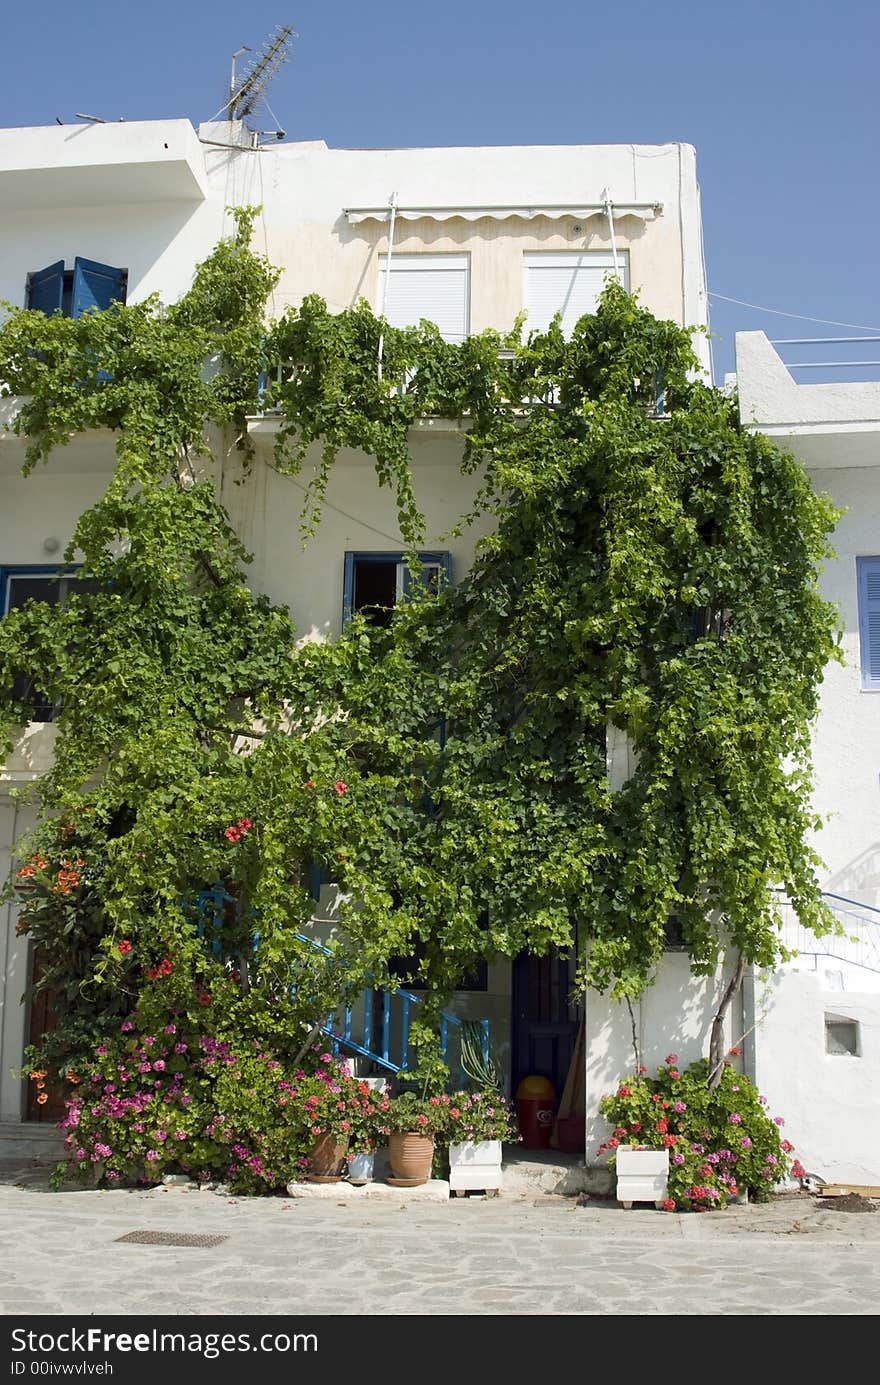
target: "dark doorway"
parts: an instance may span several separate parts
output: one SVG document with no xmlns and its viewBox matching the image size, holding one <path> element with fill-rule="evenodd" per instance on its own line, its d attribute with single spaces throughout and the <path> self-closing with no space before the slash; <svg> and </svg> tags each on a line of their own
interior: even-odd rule
<svg viewBox="0 0 880 1385">
<path fill-rule="evenodd" d="M 352 609 L 361 612 L 371 624 L 387 628 L 390 624 L 394 606 L 398 597 L 398 561 L 356 561 L 354 567 L 354 589 Z"/>
<path fill-rule="evenodd" d="M 579 1003 L 572 1003 L 571 995 L 575 973 L 575 963 L 569 953 L 554 951 L 545 956 L 535 956 L 523 951 L 514 961 L 512 968 L 512 1096 L 523 1077 L 534 1074 L 545 1076 L 553 1083 L 558 1103 L 564 1088 L 576 1042 L 580 1015 Z"/>
</svg>

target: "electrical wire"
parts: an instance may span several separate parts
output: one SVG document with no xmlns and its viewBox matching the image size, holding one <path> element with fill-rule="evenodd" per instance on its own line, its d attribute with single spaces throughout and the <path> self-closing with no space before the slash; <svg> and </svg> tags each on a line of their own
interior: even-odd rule
<svg viewBox="0 0 880 1385">
<path fill-rule="evenodd" d="M 349 513 L 334 504 L 325 497 L 322 501 L 322 506 L 333 511 L 341 516 L 391 542 L 397 547 L 405 546 L 404 540 L 399 536 L 393 536 L 362 519 Z M 278 473 L 307 495 L 309 488 L 289 473 Z"/>
<path fill-rule="evenodd" d="M 708 297 L 735 304 L 763 312 L 795 319 L 848 328 L 861 331 L 880 333 L 880 327 L 870 326 L 820 318 L 808 315 L 787 312 L 748 302 L 709 290 Z"/>
</svg>

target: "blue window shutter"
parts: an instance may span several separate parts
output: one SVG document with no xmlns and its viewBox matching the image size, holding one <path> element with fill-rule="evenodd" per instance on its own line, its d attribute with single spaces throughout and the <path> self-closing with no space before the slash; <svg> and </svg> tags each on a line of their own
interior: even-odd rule
<svg viewBox="0 0 880 1385">
<path fill-rule="evenodd" d="M 344 556 L 343 612 L 342 617 L 343 627 L 351 620 L 354 600 L 354 570 L 355 554 L 347 551 Z"/>
<path fill-rule="evenodd" d="M 313 863 L 308 867 L 309 891 L 310 895 L 316 903 L 320 902 L 320 894 L 323 881 L 323 873 L 322 866 L 318 863 Z"/>
<path fill-rule="evenodd" d="M 880 557 L 862 557 L 857 559 L 857 578 L 862 688 L 880 691 Z"/>
<path fill-rule="evenodd" d="M 451 554 L 447 551 L 442 552 L 420 552 L 418 556 L 419 560 L 424 566 L 420 578 L 423 585 L 430 586 L 436 582 L 438 576 L 437 569 L 440 573 L 440 585 L 445 587 L 451 580 Z M 408 567 L 404 565 L 403 582 L 404 596 L 408 595 L 411 589 L 412 579 Z"/>
<path fill-rule="evenodd" d="M 30 309 L 40 311 L 49 316 L 55 311 L 63 309 L 64 261 L 59 261 L 39 271 L 30 273 L 27 279 L 26 306 Z"/>
<path fill-rule="evenodd" d="M 108 308 L 113 301 L 125 302 L 126 271 L 76 257 L 74 264 L 71 318 L 78 318 L 86 310 L 94 308 L 102 311 Z"/>
</svg>

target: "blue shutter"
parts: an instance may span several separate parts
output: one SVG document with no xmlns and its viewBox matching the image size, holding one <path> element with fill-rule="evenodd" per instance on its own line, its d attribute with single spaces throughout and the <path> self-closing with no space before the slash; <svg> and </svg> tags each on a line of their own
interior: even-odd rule
<svg viewBox="0 0 880 1385">
<path fill-rule="evenodd" d="M 420 552 L 418 556 L 419 560 L 424 566 L 420 578 L 423 585 L 430 586 L 435 582 L 438 575 L 436 569 L 440 570 L 440 586 L 448 585 L 451 580 L 451 554 L 447 551 L 442 552 Z M 402 558 L 404 568 L 403 577 L 403 586 L 404 596 L 408 595 L 411 589 L 412 579 L 408 567 Z"/>
<path fill-rule="evenodd" d="M 39 271 L 30 273 L 27 278 L 26 305 L 29 309 L 40 311 L 49 316 L 55 311 L 63 309 L 64 261 L 62 260 Z"/>
<path fill-rule="evenodd" d="M 94 308 L 102 311 L 108 308 L 113 301 L 125 302 L 126 271 L 76 257 L 74 264 L 71 318 L 78 318 L 86 310 Z"/>
<path fill-rule="evenodd" d="M 354 600 L 354 564 L 355 556 L 353 552 L 346 552 L 344 556 L 343 612 L 342 621 L 343 627 L 351 620 Z"/>
<path fill-rule="evenodd" d="M 308 867 L 309 892 L 312 898 L 316 903 L 320 903 L 320 894 L 324 875 L 322 867 L 319 863 L 313 863 Z"/>
<path fill-rule="evenodd" d="M 880 691 L 880 557 L 857 558 L 857 577 L 862 688 Z"/>
</svg>

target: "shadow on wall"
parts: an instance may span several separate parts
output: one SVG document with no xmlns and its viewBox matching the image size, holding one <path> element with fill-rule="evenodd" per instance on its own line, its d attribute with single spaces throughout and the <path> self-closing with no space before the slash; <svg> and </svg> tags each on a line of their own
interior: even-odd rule
<svg viewBox="0 0 880 1385">
<path fill-rule="evenodd" d="M 823 890 L 841 895 L 855 902 L 869 905 L 876 908 L 880 906 L 880 842 L 872 844 L 825 881 Z"/>
<path fill-rule="evenodd" d="M 676 1052 L 680 1068 L 707 1055 L 712 1023 L 733 966 L 732 960 L 710 977 L 695 976 L 691 973 L 688 953 L 666 952 L 658 969 L 654 982 L 633 1005 L 641 1062 L 651 1070 L 663 1062 L 669 1053 Z M 633 1071 L 636 1061 L 633 1046 L 632 1021 L 626 1004 L 592 992 L 587 1000 L 588 1065 L 593 1065 L 596 1075 L 611 1085 Z M 743 1033 L 743 1002 L 741 992 L 734 999 L 725 1019 L 725 1045 L 737 1044 Z"/>
</svg>

